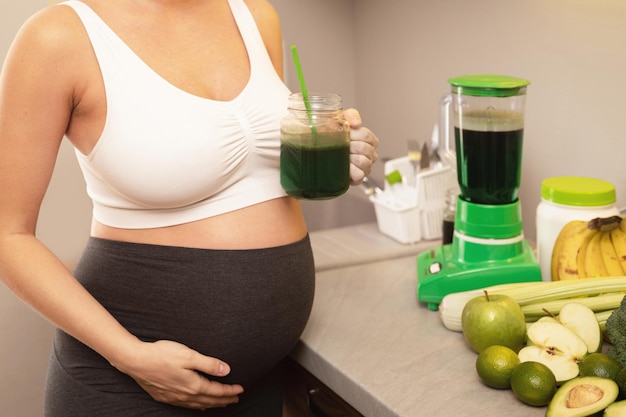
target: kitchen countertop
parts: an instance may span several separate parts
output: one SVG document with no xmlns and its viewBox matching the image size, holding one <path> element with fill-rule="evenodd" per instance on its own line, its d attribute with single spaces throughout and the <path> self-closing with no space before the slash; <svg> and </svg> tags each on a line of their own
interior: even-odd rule
<svg viewBox="0 0 626 417">
<path fill-rule="evenodd" d="M 401 244 L 389 237 L 380 233 L 376 223 L 367 223 L 357 225 L 311 232 L 311 243 L 315 257 L 316 271 L 319 272 L 332 269 L 416 254 L 436 244 L 438 241 L 423 241 L 412 244 Z"/>
<path fill-rule="evenodd" d="M 292 357 L 366 417 L 461 417 L 470 416 L 493 417 L 542 417 L 546 409 L 527 406 L 516 399 L 511 390 L 498 390 L 486 387 L 479 381 L 474 368 L 476 354 L 466 346 L 461 333 L 452 332 L 444 328 L 437 314 L 416 300 L 416 254 L 438 244 L 438 240 L 410 245 L 401 245 L 382 235 L 374 236 L 377 232 L 375 223 L 310 233 L 318 267 L 315 301 L 310 320 Z M 365 237 L 374 237 L 366 242 L 361 241 Z"/>
</svg>

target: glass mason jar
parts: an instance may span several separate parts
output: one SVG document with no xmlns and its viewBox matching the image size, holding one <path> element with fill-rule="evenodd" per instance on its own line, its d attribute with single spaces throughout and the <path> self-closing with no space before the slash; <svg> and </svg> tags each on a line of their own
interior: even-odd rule
<svg viewBox="0 0 626 417">
<path fill-rule="evenodd" d="M 288 195 L 301 199 L 321 200 L 337 197 L 346 192 L 350 183 L 349 169 L 350 139 L 350 125 L 341 115 L 342 109 L 341 97 L 335 93 L 313 94 L 309 96 L 306 104 L 301 93 L 294 93 L 289 96 L 289 114 L 281 122 L 281 135 L 280 172 L 281 185 Z"/>
</svg>

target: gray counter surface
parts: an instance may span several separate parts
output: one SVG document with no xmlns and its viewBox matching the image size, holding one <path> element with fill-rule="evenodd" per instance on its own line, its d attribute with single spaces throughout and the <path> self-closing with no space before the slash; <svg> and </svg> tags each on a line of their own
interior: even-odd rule
<svg viewBox="0 0 626 417">
<path fill-rule="evenodd" d="M 416 300 L 416 253 L 438 244 L 437 240 L 413 245 L 400 245 L 381 235 L 370 241 L 363 243 L 361 237 L 377 233 L 375 225 L 368 225 L 312 233 L 312 240 L 318 266 L 316 296 L 310 320 L 292 356 L 308 370 L 367 417 L 505 417 L 533 417 L 544 416 L 545 408 L 530 407 L 518 401 L 510 390 L 495 390 L 481 384 L 474 369 L 476 354 L 466 346 L 461 333 L 452 332 L 444 328 L 437 313 L 429 310 Z M 345 246 L 351 256 L 341 255 Z M 340 259 L 345 260 L 342 265 L 336 263 Z M 332 253 L 331 260 L 325 256 Z"/>
</svg>

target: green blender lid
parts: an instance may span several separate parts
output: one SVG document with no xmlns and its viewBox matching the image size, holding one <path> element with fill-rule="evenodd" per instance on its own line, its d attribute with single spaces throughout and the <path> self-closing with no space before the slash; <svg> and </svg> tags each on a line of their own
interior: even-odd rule
<svg viewBox="0 0 626 417">
<path fill-rule="evenodd" d="M 497 97 L 506 97 L 524 94 L 526 88 L 531 82 L 524 79 L 508 76 L 485 74 L 477 74 L 452 78 L 447 81 L 452 85 L 452 92 L 472 96 Z"/>
<path fill-rule="evenodd" d="M 546 200 L 558 204 L 584 207 L 603 206 L 615 204 L 616 200 L 616 194 L 614 185 L 610 182 L 594 178 L 571 176 L 564 176 L 545 179 L 541 185 L 541 197 Z"/>
</svg>

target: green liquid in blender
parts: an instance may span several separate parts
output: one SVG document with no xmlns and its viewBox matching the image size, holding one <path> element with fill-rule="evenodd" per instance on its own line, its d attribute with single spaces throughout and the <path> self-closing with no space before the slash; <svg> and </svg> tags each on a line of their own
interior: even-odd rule
<svg viewBox="0 0 626 417">
<path fill-rule="evenodd" d="M 455 135 L 457 158 L 457 172 L 462 198 L 470 202 L 481 204 L 506 204 L 516 201 L 520 180 L 523 137 L 523 129 L 507 131 L 477 131 L 455 127 Z"/>
<path fill-rule="evenodd" d="M 349 147 L 348 132 L 316 133 L 314 139 L 311 134 L 301 135 L 288 135 L 283 132 L 281 136 L 280 174 L 282 188 L 292 197 L 303 199 L 328 199 L 336 197 L 344 193 L 349 188 Z"/>
</svg>

